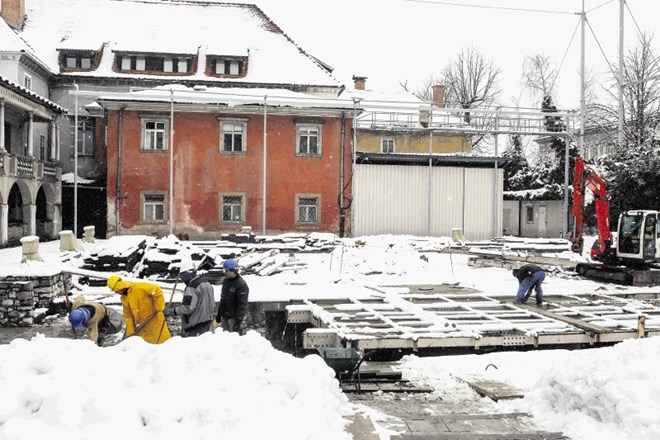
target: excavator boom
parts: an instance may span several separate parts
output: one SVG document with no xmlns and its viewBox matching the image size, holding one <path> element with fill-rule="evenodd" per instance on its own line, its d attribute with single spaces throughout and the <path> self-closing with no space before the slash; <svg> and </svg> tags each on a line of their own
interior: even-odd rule
<svg viewBox="0 0 660 440">
<path fill-rule="evenodd" d="M 575 218 L 575 231 L 574 235 L 571 239 L 573 252 L 581 253 L 583 248 L 584 207 L 585 191 L 587 188 L 592 192 L 595 202 L 598 232 L 599 236 L 599 248 L 601 256 L 606 256 L 610 254 L 613 239 L 609 221 L 610 214 L 606 183 L 594 169 L 584 163 L 583 159 L 578 156 L 575 162 L 574 181 L 573 194 L 574 198 L 573 209 L 573 214 Z"/>
</svg>

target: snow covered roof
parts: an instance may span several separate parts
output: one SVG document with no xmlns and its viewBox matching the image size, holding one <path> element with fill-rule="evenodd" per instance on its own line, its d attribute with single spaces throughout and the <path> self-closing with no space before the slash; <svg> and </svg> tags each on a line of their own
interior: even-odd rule
<svg viewBox="0 0 660 440">
<path fill-rule="evenodd" d="M 7 79 L 0 76 L 0 84 L 17 93 L 28 98 L 33 101 L 41 104 L 46 106 L 55 111 L 63 113 L 67 113 L 66 109 L 51 101 L 46 99 L 39 95 L 26 88 Z"/>
<path fill-rule="evenodd" d="M 111 0 L 26 0 L 26 22 L 20 35 L 46 63 L 52 71 L 65 76 L 136 78 L 162 80 L 173 76 L 134 71 L 117 71 L 116 54 L 165 54 L 197 57 L 190 73 L 176 75 L 177 80 L 201 81 L 217 81 L 225 83 L 287 84 L 338 88 L 340 84 L 321 63 L 307 53 L 292 40 L 255 5 L 203 1 Z M 207 75 L 207 56 L 247 57 L 248 68 L 245 76 L 219 78 Z M 90 70 L 61 71 L 59 61 L 60 51 L 84 51 L 97 53 L 100 58 Z"/>
<path fill-rule="evenodd" d="M 356 152 L 356 161 L 358 164 L 381 165 L 409 165 L 428 166 L 429 162 L 429 154 L 421 154 L 409 153 L 405 154 L 399 153 L 394 154 L 382 153 L 378 153 Z M 504 158 L 469 156 L 461 154 L 451 155 L 444 155 L 432 154 L 432 166 L 479 168 L 493 168 L 496 160 L 499 168 L 506 166 L 510 161 Z"/>
<path fill-rule="evenodd" d="M 173 100 L 176 105 L 189 104 L 194 105 L 198 111 L 201 105 L 207 104 L 216 106 L 220 104 L 230 107 L 253 105 L 263 105 L 265 100 L 268 106 L 289 107 L 295 108 L 338 109 L 346 110 L 353 109 L 353 101 L 345 97 L 321 97 L 314 95 L 282 89 L 248 88 L 208 88 L 202 87 L 192 88 L 181 85 L 165 85 L 151 89 L 125 93 L 118 93 L 101 96 L 98 100 L 106 107 L 112 107 L 112 103 L 138 102 L 145 103 L 169 103 Z"/>
</svg>

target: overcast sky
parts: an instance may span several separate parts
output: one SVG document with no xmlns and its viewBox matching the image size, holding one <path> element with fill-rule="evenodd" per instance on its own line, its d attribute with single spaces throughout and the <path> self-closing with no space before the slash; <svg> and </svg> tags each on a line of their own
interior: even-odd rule
<svg viewBox="0 0 660 440">
<path fill-rule="evenodd" d="M 579 106 L 580 31 L 578 14 L 582 6 L 582 0 L 406 0 L 334 0 L 330 2 L 302 2 L 295 0 L 254 0 L 280 27 L 304 49 L 335 68 L 335 77 L 350 85 L 352 74 L 367 76 L 367 89 L 400 90 L 399 83 L 408 80 L 414 87 L 441 70 L 463 47 L 474 46 L 502 68 L 502 105 L 513 105 L 513 98 L 522 98 L 522 104 L 529 98 L 521 94 L 520 81 L 524 56 L 540 53 L 552 56 L 558 67 L 566 53 L 560 73 L 557 101 L 562 108 Z M 610 62 L 618 62 L 619 16 L 619 0 L 584 0 L 589 24 L 585 32 L 587 68 L 600 73 L 603 81 L 606 68 L 605 55 Z M 638 28 L 653 34 L 660 6 L 658 0 L 627 0 L 625 11 L 625 46 L 629 47 L 638 41 Z M 528 10 L 542 10 L 547 12 L 532 12 Z"/>
</svg>

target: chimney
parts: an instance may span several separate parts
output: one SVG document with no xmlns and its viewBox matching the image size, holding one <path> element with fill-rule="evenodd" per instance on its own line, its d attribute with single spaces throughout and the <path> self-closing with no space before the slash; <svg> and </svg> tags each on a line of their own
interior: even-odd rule
<svg viewBox="0 0 660 440">
<path fill-rule="evenodd" d="M 25 0 L 0 0 L 0 14 L 7 24 L 16 29 L 21 29 L 24 23 L 25 15 Z"/>
<path fill-rule="evenodd" d="M 439 107 L 444 107 L 445 105 L 444 94 L 445 96 L 445 86 L 440 84 L 436 84 L 432 86 L 432 96 L 433 104 Z"/>
<path fill-rule="evenodd" d="M 365 90 L 365 86 L 367 77 L 361 76 L 355 76 L 355 74 L 352 78 L 354 82 L 354 86 L 355 90 Z"/>
</svg>

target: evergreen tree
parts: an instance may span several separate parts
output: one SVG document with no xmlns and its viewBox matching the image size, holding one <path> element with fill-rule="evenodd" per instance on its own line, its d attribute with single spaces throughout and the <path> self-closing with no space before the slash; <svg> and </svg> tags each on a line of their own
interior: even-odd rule
<svg viewBox="0 0 660 440">
<path fill-rule="evenodd" d="M 521 135 L 515 134 L 510 137 L 511 146 L 501 155 L 506 159 L 510 159 L 510 164 L 504 168 L 504 191 L 516 191 L 529 189 L 532 180 L 530 172 L 530 167 L 524 154 L 522 146 Z"/>
<path fill-rule="evenodd" d="M 556 163 L 549 169 L 547 184 L 563 186 L 564 182 L 565 171 L 566 141 L 564 137 L 553 137 L 549 147 L 551 151 L 557 159 Z M 548 132 L 563 132 L 567 129 L 565 123 L 561 117 L 556 115 L 551 115 L 558 112 L 550 94 L 543 97 L 542 106 L 542 112 L 549 113 L 545 118 L 545 127 Z M 575 158 L 578 154 L 577 148 L 572 142 L 569 146 L 569 184 L 572 184 L 573 177 L 572 172 L 575 165 Z"/>
</svg>

